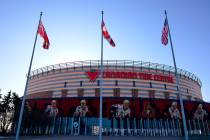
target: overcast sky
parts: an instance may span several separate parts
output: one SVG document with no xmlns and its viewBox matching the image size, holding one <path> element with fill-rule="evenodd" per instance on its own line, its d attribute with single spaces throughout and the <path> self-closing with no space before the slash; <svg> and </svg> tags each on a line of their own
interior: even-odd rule
<svg viewBox="0 0 210 140">
<path fill-rule="evenodd" d="M 51 43 L 49 51 L 42 49 L 42 38 L 38 38 L 34 60 L 32 68 L 33 70 L 41 67 L 53 64 L 81 60 L 100 59 L 100 42 L 101 34 L 100 30 L 101 14 L 101 10 L 104 9 L 104 20 L 109 31 L 116 44 L 116 48 L 111 48 L 106 41 L 104 45 L 104 59 L 121 59 L 149 61 L 162 64 L 173 65 L 170 46 L 164 48 L 161 42 L 161 35 L 164 19 L 164 10 L 167 10 L 175 52 L 178 67 L 196 74 L 201 80 L 203 84 L 202 89 L 204 100 L 210 102 L 210 67 L 209 63 L 210 57 L 210 2 L 209 0 L 65 0 L 36 0 L 32 1 L 1 0 L 0 3 L 0 67 L 0 85 L 1 93 L 5 93 L 11 90 L 18 93 L 19 95 L 23 95 L 23 90 L 25 85 L 26 77 L 38 22 L 40 11 L 44 12 L 42 20 L 48 34 Z"/>
</svg>

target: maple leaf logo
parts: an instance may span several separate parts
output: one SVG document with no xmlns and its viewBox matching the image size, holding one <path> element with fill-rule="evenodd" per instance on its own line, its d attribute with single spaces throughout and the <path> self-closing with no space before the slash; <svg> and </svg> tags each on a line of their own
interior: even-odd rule
<svg viewBox="0 0 210 140">
<path fill-rule="evenodd" d="M 90 80 L 92 82 L 93 82 L 97 79 L 99 75 L 99 71 L 97 70 L 89 70 L 91 71 L 87 71 L 86 74 Z"/>
</svg>

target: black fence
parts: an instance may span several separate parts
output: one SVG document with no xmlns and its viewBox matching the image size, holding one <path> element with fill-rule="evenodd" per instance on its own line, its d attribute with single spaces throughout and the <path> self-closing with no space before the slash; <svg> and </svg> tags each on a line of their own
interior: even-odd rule
<svg viewBox="0 0 210 140">
<path fill-rule="evenodd" d="M 102 129 L 103 135 L 108 136 L 184 136 L 182 124 L 182 120 L 178 119 L 158 119 L 128 118 L 122 119 L 110 118 L 103 118 L 103 125 Z M 99 118 L 91 117 L 60 117 L 56 118 L 52 118 L 44 122 L 36 123 L 32 123 L 29 125 L 22 125 L 21 131 L 21 135 L 76 135 L 93 136 L 99 134 Z M 210 122 L 207 120 L 201 120 L 193 119 L 187 121 L 188 132 L 189 136 L 210 136 Z"/>
<path fill-rule="evenodd" d="M 103 103 L 103 135 L 108 136 L 166 136 L 175 137 L 184 135 L 183 129 L 182 118 L 180 111 L 180 106 L 177 100 L 150 99 L 132 98 L 104 98 Z M 21 127 L 21 135 L 25 135 L 29 136 L 34 135 L 45 135 L 50 136 L 57 135 L 78 135 L 93 136 L 99 134 L 99 98 L 89 98 L 74 98 L 40 99 L 33 99 L 27 100 L 24 109 L 23 119 Z M 187 127 L 189 136 L 210 136 L 210 104 L 205 102 L 184 101 L 184 105 L 187 122 Z M 11 127 L 11 131 L 7 134 L 14 134 L 16 129 L 17 119 Z"/>
</svg>

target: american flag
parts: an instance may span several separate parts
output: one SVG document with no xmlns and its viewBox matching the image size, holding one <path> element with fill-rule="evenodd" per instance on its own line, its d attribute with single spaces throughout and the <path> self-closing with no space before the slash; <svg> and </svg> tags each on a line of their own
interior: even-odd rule
<svg viewBox="0 0 210 140">
<path fill-rule="evenodd" d="M 167 45 L 168 43 L 168 35 L 169 29 L 167 19 L 165 19 L 164 26 L 162 32 L 162 34 L 161 41 L 163 45 Z"/>
</svg>

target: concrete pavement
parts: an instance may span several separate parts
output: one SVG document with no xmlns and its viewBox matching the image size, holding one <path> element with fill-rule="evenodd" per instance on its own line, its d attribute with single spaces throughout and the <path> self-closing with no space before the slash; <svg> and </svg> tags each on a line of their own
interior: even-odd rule
<svg viewBox="0 0 210 140">
<path fill-rule="evenodd" d="M 98 137 L 96 136 L 29 136 L 31 137 L 26 136 L 24 137 L 20 137 L 20 140 L 98 140 Z M 184 137 L 143 137 L 127 136 L 123 136 L 125 137 L 119 136 L 105 136 L 104 135 L 103 140 L 184 140 Z M 210 137 L 190 137 L 189 140 L 210 140 Z M 13 137 L 0 137 L 0 140 L 15 140 L 15 138 Z"/>
</svg>

